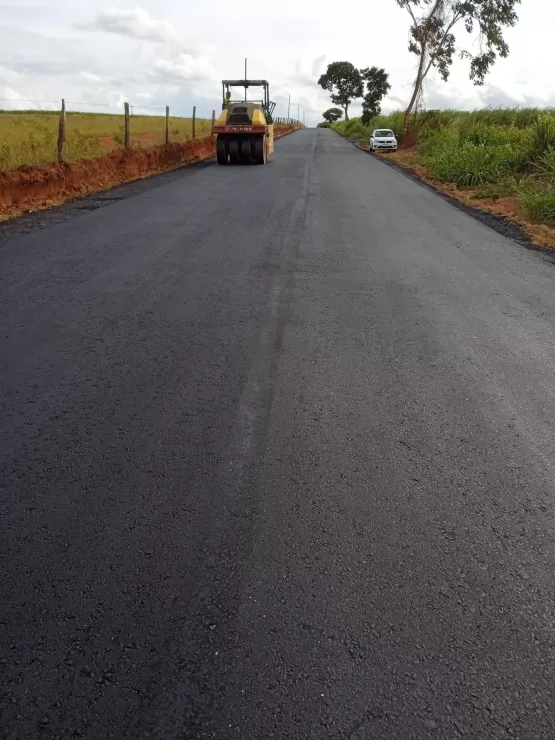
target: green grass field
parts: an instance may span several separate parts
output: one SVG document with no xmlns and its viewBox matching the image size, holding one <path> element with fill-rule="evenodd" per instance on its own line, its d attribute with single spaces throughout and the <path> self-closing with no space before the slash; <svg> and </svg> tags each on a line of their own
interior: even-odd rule
<svg viewBox="0 0 555 740">
<path fill-rule="evenodd" d="M 22 112 L 0 111 L 0 171 L 13 169 L 23 165 L 42 165 L 56 161 L 59 113 L 55 112 Z M 66 137 L 65 160 L 70 161 L 85 158 L 100 156 L 123 146 L 123 115 L 118 115 L 68 112 L 66 116 Z M 131 116 L 131 146 L 152 146 L 165 143 L 165 116 Z M 192 118 L 170 118 L 170 141 L 182 142 L 192 138 Z M 208 135 L 211 130 L 211 120 L 196 119 L 196 137 Z"/>
<path fill-rule="evenodd" d="M 419 114 L 412 120 L 411 131 L 415 135 L 418 148 L 417 160 L 426 167 L 430 176 L 437 181 L 454 184 L 460 188 L 487 188 L 488 197 L 496 198 L 502 195 L 515 195 L 526 213 L 538 223 L 555 225 L 555 109 L 517 108 L 512 109 L 488 109 L 469 112 L 452 110 L 428 111 Z M 398 112 L 388 116 L 379 116 L 365 127 L 359 118 L 334 125 L 336 132 L 349 138 L 367 140 L 373 128 L 389 128 L 402 138 L 403 114 Z"/>
</svg>

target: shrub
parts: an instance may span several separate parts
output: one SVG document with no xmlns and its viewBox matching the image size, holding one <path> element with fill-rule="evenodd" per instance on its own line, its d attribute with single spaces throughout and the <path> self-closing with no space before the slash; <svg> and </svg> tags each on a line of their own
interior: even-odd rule
<svg viewBox="0 0 555 740">
<path fill-rule="evenodd" d="M 95 136 L 88 136 L 78 130 L 69 131 L 66 141 L 65 157 L 69 160 L 73 160 L 96 157 L 102 155 L 102 149 L 100 145 L 99 138 Z"/>
<path fill-rule="evenodd" d="M 341 121 L 332 125 L 332 129 L 342 136 L 346 136 L 345 129 L 345 127 L 348 122 L 346 121 Z"/>
<path fill-rule="evenodd" d="M 355 139 L 359 139 L 368 138 L 370 134 L 369 126 L 363 124 L 361 118 L 354 118 L 346 123 L 345 130 L 347 137 Z"/>
<path fill-rule="evenodd" d="M 439 129 L 435 130 L 431 129 L 420 137 L 419 148 L 420 155 L 424 159 L 431 155 L 436 151 L 455 148 L 459 145 L 459 139 L 455 130 L 443 129 Z"/>
<path fill-rule="evenodd" d="M 361 118 L 353 118 L 348 121 L 341 121 L 333 125 L 332 128 L 338 133 L 346 138 L 355 139 L 364 139 L 369 138 L 371 130 L 369 126 L 366 126 L 362 123 Z"/>
<path fill-rule="evenodd" d="M 555 180 L 555 148 L 549 148 L 539 159 L 536 164 L 536 171 L 539 176 L 543 176 Z"/>
<path fill-rule="evenodd" d="M 532 162 L 540 159 L 551 149 L 555 149 L 555 117 L 548 115 L 543 115 L 538 118 L 533 129 L 533 135 L 531 143 L 529 155 Z"/>
<path fill-rule="evenodd" d="M 434 178 L 461 186 L 476 186 L 499 181 L 508 175 L 511 169 L 510 162 L 511 153 L 510 148 L 506 147 L 489 148 L 484 146 L 477 146 L 468 142 L 455 148 L 445 147 L 429 155 L 425 160 L 431 174 Z"/>
<path fill-rule="evenodd" d="M 417 115 L 415 122 L 416 128 L 420 135 L 425 135 L 430 132 L 451 128 L 455 128 L 458 124 L 460 115 L 457 111 L 443 110 L 432 110 L 428 111 L 424 111 Z"/>
<path fill-rule="evenodd" d="M 526 212 L 535 220 L 541 223 L 550 224 L 555 224 L 555 184 L 553 181 L 543 182 L 537 182 L 530 179 L 526 179 L 521 182 L 517 189 L 517 193 L 521 204 Z"/>
<path fill-rule="evenodd" d="M 513 126 L 489 125 L 482 122 L 478 123 L 464 122 L 460 125 L 459 136 L 461 143 L 468 142 L 478 145 L 493 146 L 498 146 L 509 145 L 522 148 L 531 146 L 532 138 L 530 129 L 520 129 Z"/>
</svg>

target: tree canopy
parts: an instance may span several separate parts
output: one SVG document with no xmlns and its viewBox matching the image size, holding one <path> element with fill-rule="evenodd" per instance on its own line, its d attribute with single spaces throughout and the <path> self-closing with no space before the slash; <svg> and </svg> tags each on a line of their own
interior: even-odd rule
<svg viewBox="0 0 555 740">
<path fill-rule="evenodd" d="M 381 101 L 391 87 L 388 81 L 388 75 L 383 68 L 379 68 L 375 67 L 362 69 L 361 74 L 366 86 L 366 92 L 363 98 L 362 110 L 362 122 L 366 125 L 370 123 L 373 118 L 381 113 Z"/>
<path fill-rule="evenodd" d="M 340 119 L 343 115 L 343 111 L 339 108 L 334 107 L 329 109 L 322 114 L 325 121 L 329 123 L 334 123 Z"/>
<path fill-rule="evenodd" d="M 334 105 L 340 106 L 343 110 L 345 115 L 345 119 L 348 120 L 348 110 L 352 101 L 363 96 L 364 88 L 364 81 L 360 71 L 352 63 L 344 61 L 339 61 L 328 64 L 327 71 L 318 79 L 318 84 L 325 90 L 331 93 L 331 100 Z"/>
</svg>

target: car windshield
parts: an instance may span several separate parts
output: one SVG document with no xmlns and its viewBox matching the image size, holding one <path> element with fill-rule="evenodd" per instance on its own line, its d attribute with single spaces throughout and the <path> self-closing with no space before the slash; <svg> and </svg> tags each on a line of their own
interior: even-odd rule
<svg viewBox="0 0 555 740">
<path fill-rule="evenodd" d="M 394 133 L 390 130 L 376 130 L 375 132 L 375 136 L 378 137 L 392 137 Z"/>
</svg>

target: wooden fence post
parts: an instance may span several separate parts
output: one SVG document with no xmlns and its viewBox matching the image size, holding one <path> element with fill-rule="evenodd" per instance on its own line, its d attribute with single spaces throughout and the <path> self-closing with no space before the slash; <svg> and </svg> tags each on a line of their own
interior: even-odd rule
<svg viewBox="0 0 555 740">
<path fill-rule="evenodd" d="M 196 106 L 194 106 L 193 109 L 192 128 L 192 138 L 195 139 L 196 137 Z"/>
<path fill-rule="evenodd" d="M 130 120 L 129 107 L 129 103 L 125 102 L 124 105 L 125 120 L 124 121 L 124 145 L 126 149 L 130 147 Z"/>
<path fill-rule="evenodd" d="M 59 163 L 63 162 L 64 156 L 64 151 L 66 140 L 66 129 L 65 106 L 65 99 L 62 99 L 62 103 L 59 122 L 58 141 L 58 161 Z"/>
<path fill-rule="evenodd" d="M 165 141 L 166 145 L 170 143 L 170 139 L 169 118 L 169 106 L 166 106 L 166 124 L 165 137 Z"/>
<path fill-rule="evenodd" d="M 213 110 L 212 113 L 212 135 L 214 135 L 213 133 L 214 131 L 216 118 L 215 114 L 215 110 Z"/>
</svg>

